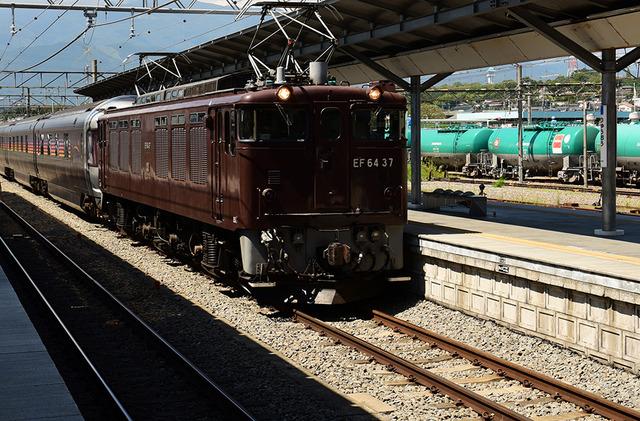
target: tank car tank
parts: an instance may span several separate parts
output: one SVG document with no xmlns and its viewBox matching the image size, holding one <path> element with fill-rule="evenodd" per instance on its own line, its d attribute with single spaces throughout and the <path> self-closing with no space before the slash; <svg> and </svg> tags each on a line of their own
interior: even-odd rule
<svg viewBox="0 0 640 421">
<path fill-rule="evenodd" d="M 462 170 L 465 174 L 473 176 L 479 175 L 477 171 L 480 160 L 480 154 L 486 154 L 488 146 L 488 141 L 493 131 L 487 128 L 471 127 L 453 127 L 449 128 L 427 129 L 421 129 L 421 155 L 424 159 L 428 159 L 436 165 L 441 166 L 447 169 Z M 410 140 L 410 128 L 407 133 Z"/>
<path fill-rule="evenodd" d="M 617 126 L 617 163 L 618 167 L 617 171 L 619 180 L 622 184 L 628 183 L 640 185 L 640 122 L 634 120 L 634 122 L 619 124 Z M 599 155 L 602 147 L 601 142 L 597 141 L 595 144 L 595 149 L 596 155 Z"/>
<path fill-rule="evenodd" d="M 576 166 L 583 149 L 583 126 L 567 126 L 555 125 L 547 125 L 525 126 L 523 132 L 523 166 L 527 175 L 552 175 L 561 170 L 572 165 Z M 493 155 L 493 176 L 513 176 L 517 175 L 518 155 L 518 131 L 516 127 L 495 129 L 489 140 L 489 150 Z M 587 150 L 593 150 L 595 139 L 598 133 L 598 129 L 592 126 L 587 126 Z"/>
</svg>

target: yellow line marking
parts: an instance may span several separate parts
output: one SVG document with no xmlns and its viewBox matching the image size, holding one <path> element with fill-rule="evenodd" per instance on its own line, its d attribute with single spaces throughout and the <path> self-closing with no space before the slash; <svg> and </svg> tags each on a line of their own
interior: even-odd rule
<svg viewBox="0 0 640 421">
<path fill-rule="evenodd" d="M 586 256 L 599 258 L 618 262 L 622 261 L 636 265 L 640 265 L 640 258 L 609 253 L 583 249 L 573 246 L 567 246 L 554 244 L 532 240 L 523 239 L 487 233 L 479 233 L 477 236 L 511 243 L 539 247 L 545 249 Z"/>
</svg>

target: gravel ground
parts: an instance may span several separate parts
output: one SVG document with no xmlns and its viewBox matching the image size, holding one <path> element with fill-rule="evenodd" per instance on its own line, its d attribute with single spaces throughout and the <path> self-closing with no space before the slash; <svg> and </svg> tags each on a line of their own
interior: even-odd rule
<svg viewBox="0 0 640 421">
<path fill-rule="evenodd" d="M 351 406 L 338 395 L 324 388 L 323 383 L 343 394 L 367 393 L 396 408 L 393 412 L 377 415 L 386 419 L 452 419 L 474 417 L 473 412 L 465 408 L 456 408 L 448 398 L 432 394 L 419 385 L 389 385 L 400 378 L 376 363 L 370 363 L 360 354 L 320 336 L 300 325 L 262 308 L 250 298 L 242 296 L 183 265 L 169 264 L 166 259 L 146 247 L 141 247 L 103 227 L 87 221 L 50 200 L 34 195 L 14 183 L 3 181 L 4 198 L 10 205 L 19 204 L 21 213 L 39 229 L 46 231 L 63 224 L 72 229 L 71 233 L 52 232 L 58 245 L 66 249 L 95 249 L 91 266 L 92 270 L 112 273 L 108 281 L 121 298 L 172 341 L 216 380 L 230 386 L 230 393 L 262 419 L 322 419 L 367 418 L 367 414 Z M 626 405 L 640 407 L 640 378 L 621 370 L 606 366 L 537 338 L 527 337 L 490 322 L 476 319 L 429 302 L 417 302 L 394 296 L 394 310 L 384 306 L 380 308 L 408 320 L 594 392 Z M 54 219 L 43 218 L 36 207 Z M 306 379 L 307 373 L 314 375 L 316 380 Z M 250 388 L 243 380 L 252 378 Z M 240 380 L 238 372 L 247 374 Z M 118 264 L 125 266 L 114 271 Z"/>
<path fill-rule="evenodd" d="M 588 207 L 593 205 L 599 201 L 600 194 L 595 192 L 589 192 L 533 188 L 509 186 L 496 187 L 490 182 L 486 182 L 484 192 L 489 199 L 543 205 L 557 206 L 561 205 L 574 204 Z M 479 185 L 459 182 L 439 181 L 429 181 L 422 184 L 423 191 L 432 191 L 436 189 L 471 191 L 477 194 L 479 191 Z M 624 191 L 619 191 L 616 197 L 617 205 L 622 208 L 640 208 L 640 197 L 624 195 Z"/>
<path fill-rule="evenodd" d="M 623 405 L 640 409 L 640 376 L 599 362 L 565 348 L 542 339 L 510 330 L 491 321 L 478 319 L 427 301 L 423 301 L 414 306 L 393 313 L 398 317 L 458 340 L 511 361 L 556 378 L 565 382 L 605 397 Z"/>
</svg>

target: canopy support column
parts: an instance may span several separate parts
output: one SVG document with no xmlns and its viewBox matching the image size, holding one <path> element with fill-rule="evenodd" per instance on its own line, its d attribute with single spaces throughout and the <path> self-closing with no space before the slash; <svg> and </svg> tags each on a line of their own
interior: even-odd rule
<svg viewBox="0 0 640 421">
<path fill-rule="evenodd" d="M 603 131 L 601 135 L 602 146 L 601 151 L 602 183 L 602 229 L 595 230 L 596 235 L 609 236 L 623 235 L 625 231 L 616 229 L 616 188 L 617 138 L 617 117 L 616 94 L 616 49 L 607 49 L 602 51 L 603 70 L 602 75 L 602 97 Z"/>
<path fill-rule="evenodd" d="M 420 76 L 411 76 L 410 83 L 411 117 L 411 150 L 410 154 L 411 170 L 411 203 L 418 205 L 422 203 L 421 178 L 421 95 L 422 91 L 420 81 Z"/>
</svg>

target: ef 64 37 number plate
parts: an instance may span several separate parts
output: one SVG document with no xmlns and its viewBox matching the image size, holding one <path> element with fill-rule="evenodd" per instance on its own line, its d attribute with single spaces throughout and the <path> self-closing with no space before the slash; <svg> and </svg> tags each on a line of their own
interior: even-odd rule
<svg viewBox="0 0 640 421">
<path fill-rule="evenodd" d="M 380 167 L 385 168 L 393 166 L 394 158 L 353 158 L 353 168 L 376 168 Z"/>
</svg>

